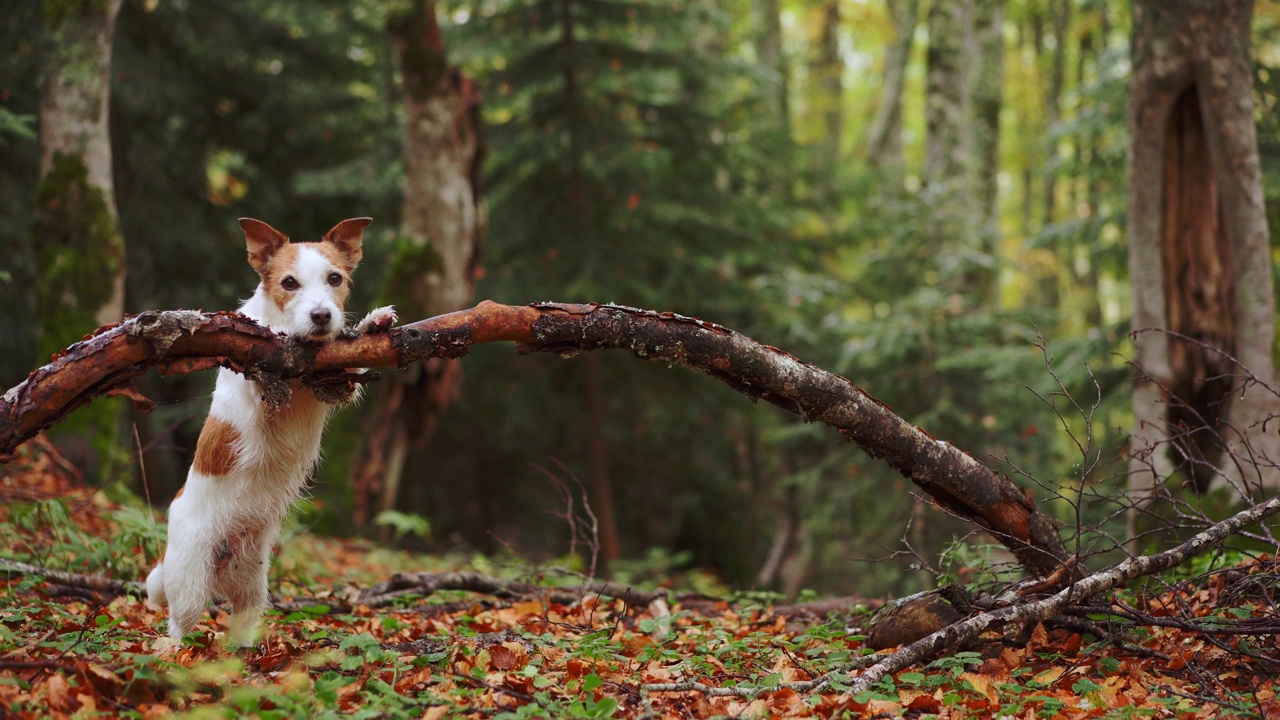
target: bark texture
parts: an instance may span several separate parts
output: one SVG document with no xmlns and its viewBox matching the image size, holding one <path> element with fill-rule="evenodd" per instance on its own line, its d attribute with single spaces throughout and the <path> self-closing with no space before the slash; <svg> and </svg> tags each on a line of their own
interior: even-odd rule
<svg viewBox="0 0 1280 720">
<path fill-rule="evenodd" d="M 129 381 L 154 367 L 164 372 L 189 372 L 221 365 L 245 372 L 257 381 L 267 403 L 286 403 L 289 392 L 288 378 L 307 376 L 306 385 L 321 398 L 338 401 L 349 397 L 350 384 L 367 378 L 343 372 L 346 367 L 402 367 L 431 358 L 464 356 L 474 344 L 514 340 L 518 353 L 548 352 L 567 357 L 599 349 L 623 349 L 642 359 L 677 365 L 713 376 L 751 398 L 765 400 L 806 419 L 830 425 L 869 454 L 881 458 L 926 492 L 935 503 L 983 528 L 1006 544 L 1030 573 L 1048 577 L 1069 558 L 1053 524 L 1022 489 L 947 442 L 935 439 L 844 378 L 807 364 L 790 355 L 712 323 L 677 315 L 609 305 L 541 303 L 527 306 L 507 306 L 486 301 L 469 309 L 321 346 L 289 341 L 234 313 L 207 314 L 185 310 L 140 315 L 69 348 L 0 398 L 0 457 L 11 454 L 21 442 L 64 418 L 70 411 L 108 392 L 131 394 Z"/>
<path fill-rule="evenodd" d="M 1183 458 L 1184 451 L 1204 438 L 1226 449 L 1225 460 L 1199 467 L 1247 497 L 1258 486 L 1275 487 L 1278 479 L 1274 463 L 1280 459 L 1280 436 L 1263 425 L 1277 410 L 1277 398 L 1266 387 L 1275 379 L 1272 357 L 1274 306 L 1270 249 L 1253 112 L 1250 30 L 1253 7 L 1251 0 L 1140 0 L 1134 4 L 1133 73 L 1129 114 L 1129 201 L 1128 224 L 1135 347 L 1134 431 L 1131 437 L 1130 497 L 1140 505 L 1150 501 Z M 1183 333 L 1187 337 L 1172 338 L 1165 330 Z M 1196 418 L 1196 407 L 1211 411 Z"/>
<path fill-rule="evenodd" d="M 388 21 L 388 29 L 402 74 L 406 119 L 404 139 L 405 183 L 399 238 L 383 288 L 382 304 L 394 304 L 403 316 L 429 316 L 462 309 L 472 303 L 479 267 L 483 227 L 480 170 L 482 155 L 479 115 L 480 97 L 473 83 L 448 63 L 434 2 L 416 0 Z M 379 389 L 374 397 L 359 461 L 353 465 L 357 525 L 365 525 L 377 511 L 394 507 L 411 447 L 424 444 L 461 385 L 461 370 L 454 360 L 436 358 L 416 366 Z"/>
<path fill-rule="evenodd" d="M 43 333 L 42 350 L 50 353 L 102 324 L 119 320 L 123 316 L 124 242 L 119 230 L 112 175 L 112 159 L 108 124 L 113 30 L 122 0 L 44 0 L 43 11 L 48 43 L 40 106 L 41 170 L 33 237 L 39 281 L 39 309 Z"/>
<path fill-rule="evenodd" d="M 957 0 L 953 2 L 931 2 L 928 14 L 929 45 L 927 53 L 925 182 L 933 188 L 952 193 L 969 192 L 973 163 L 972 90 L 971 75 L 966 69 L 974 61 L 972 42 L 974 0 Z M 958 206 L 973 205 L 957 201 Z"/>
<path fill-rule="evenodd" d="M 1000 114 L 1003 101 L 1004 77 L 1004 44 L 1003 40 L 1004 0 L 974 0 L 973 31 L 974 54 L 975 64 L 968 70 L 973 74 L 972 93 L 976 193 L 981 213 L 981 230 L 984 235 L 984 250 L 994 256 L 997 250 L 999 212 L 998 207 L 998 186 L 1000 127 Z"/>
</svg>

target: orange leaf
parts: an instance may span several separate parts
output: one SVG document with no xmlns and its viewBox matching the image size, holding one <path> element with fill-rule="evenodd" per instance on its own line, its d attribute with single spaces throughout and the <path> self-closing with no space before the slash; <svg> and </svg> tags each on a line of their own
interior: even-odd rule
<svg viewBox="0 0 1280 720">
<path fill-rule="evenodd" d="M 899 698 L 904 708 L 926 714 L 935 714 L 940 712 L 942 705 L 940 700 L 931 693 L 920 690 L 899 690 Z"/>
<path fill-rule="evenodd" d="M 992 703 L 998 703 L 998 696 L 994 688 L 992 687 L 990 679 L 986 676 L 974 673 L 967 672 L 960 675 L 959 679 L 967 681 L 972 688 Z"/>
<path fill-rule="evenodd" d="M 508 648 L 502 645 L 497 645 L 489 649 L 490 657 L 489 668 L 503 671 L 510 670 L 515 664 L 516 659 L 514 653 Z"/>
<path fill-rule="evenodd" d="M 45 684 L 47 699 L 50 707 L 56 710 L 63 710 L 67 709 L 69 698 L 69 685 L 65 677 L 60 674 L 52 674 Z"/>
<path fill-rule="evenodd" d="M 1064 667 L 1052 667 L 1039 673 L 1034 677 L 1034 681 L 1045 686 L 1050 686 L 1054 684 L 1061 678 L 1065 671 Z"/>
<path fill-rule="evenodd" d="M 449 714 L 451 708 L 447 705 L 437 705 L 427 709 L 427 711 L 422 715 L 422 720 L 439 720 Z"/>
</svg>

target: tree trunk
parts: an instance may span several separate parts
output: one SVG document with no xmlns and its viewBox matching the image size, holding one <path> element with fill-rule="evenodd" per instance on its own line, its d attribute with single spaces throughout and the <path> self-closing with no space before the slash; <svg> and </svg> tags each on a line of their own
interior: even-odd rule
<svg viewBox="0 0 1280 720">
<path fill-rule="evenodd" d="M 1070 19 L 1071 4 L 1069 0 L 1050 0 L 1049 6 L 1055 49 L 1050 55 L 1049 81 L 1044 98 L 1046 156 L 1048 160 L 1044 181 L 1043 224 L 1047 226 L 1055 222 L 1057 185 L 1053 160 L 1058 156 L 1057 143 L 1051 138 L 1055 128 L 1061 120 L 1061 98 L 1065 82 L 1065 70 L 1067 30 Z M 1080 58 L 1084 57 L 1084 48 L 1080 49 Z"/>
<path fill-rule="evenodd" d="M 974 0 L 973 25 L 974 57 L 976 61 L 969 70 L 972 74 L 972 95 L 976 193 L 980 210 L 985 252 L 994 258 L 997 250 L 999 230 L 998 190 L 1000 119 L 1004 87 L 1003 0 Z"/>
<path fill-rule="evenodd" d="M 111 60 L 114 25 L 122 0 L 57 2 L 46 0 L 43 10 L 48 44 L 40 105 L 41 170 L 32 236 L 38 279 L 37 304 L 42 334 L 38 346 L 42 356 L 69 344 L 100 325 L 121 320 L 124 310 L 125 251 L 115 203 L 109 130 Z M 119 441 L 120 406 L 111 402 L 84 415 L 57 441 L 67 456 L 82 467 L 97 467 L 105 474 L 121 456 L 115 450 Z"/>
<path fill-rule="evenodd" d="M 819 145 L 821 155 L 818 160 L 821 175 L 815 182 L 821 190 L 822 207 L 829 223 L 834 220 L 835 209 L 840 199 L 836 180 L 840 162 L 840 152 L 843 127 L 843 63 L 839 50 L 839 34 L 841 19 L 838 0 L 829 0 L 821 7 L 822 17 L 819 50 L 812 69 L 820 88 L 824 133 L 823 141 Z"/>
<path fill-rule="evenodd" d="M 754 0 L 755 10 L 761 28 L 756 36 L 756 51 L 758 63 L 772 76 L 768 80 L 771 92 L 766 93 L 770 110 L 777 120 L 779 132 L 785 137 L 790 137 L 789 103 L 789 78 L 783 48 L 780 0 Z"/>
<path fill-rule="evenodd" d="M 905 174 L 901 132 L 902 128 L 902 97 L 908 63 L 917 22 L 919 0 L 891 0 L 887 3 L 895 25 L 895 38 L 885 55 L 884 81 L 880 97 L 880 103 L 868 134 L 866 149 L 869 164 L 884 174 L 893 188 L 900 189 Z"/>
<path fill-rule="evenodd" d="M 1218 484 L 1231 483 L 1244 496 L 1258 486 L 1275 487 L 1278 477 L 1272 464 L 1280 459 L 1280 437 L 1262 427 L 1277 411 L 1277 400 L 1266 388 L 1274 379 L 1272 356 L 1274 305 L 1269 243 L 1254 119 L 1250 46 L 1251 0 L 1140 0 L 1134 4 L 1133 71 L 1129 117 L 1130 142 L 1128 228 L 1135 339 L 1135 427 L 1131 439 L 1130 496 L 1138 505 L 1149 502 L 1176 467 L 1169 454 L 1189 447 L 1185 440 L 1205 436 L 1226 450 L 1227 457 L 1210 470 Z M 1240 380 L 1246 370 L 1262 383 L 1262 387 Z M 1225 382 L 1212 382 L 1214 373 L 1233 373 Z M 1239 364 L 1224 364 L 1223 352 L 1232 354 Z M 1165 331 L 1183 333 L 1191 340 L 1170 336 Z M 1210 414 L 1194 416 L 1192 407 Z"/>
<path fill-rule="evenodd" d="M 392 15 L 386 24 L 403 78 L 405 110 L 405 185 L 400 234 L 381 293 L 382 302 L 395 305 L 401 315 L 428 316 L 462 309 L 471 303 L 480 268 L 479 258 L 483 229 L 480 170 L 482 156 L 478 93 L 471 81 L 449 65 L 433 1 L 414 0 L 406 10 Z M 411 446 L 425 445 L 439 418 L 460 387 L 461 375 L 456 361 L 439 358 L 396 377 L 374 397 L 362 450 L 353 468 L 357 525 L 368 523 L 375 503 L 381 511 L 394 506 Z"/>
<path fill-rule="evenodd" d="M 957 194 L 969 192 L 973 157 L 972 96 L 971 75 L 966 70 L 967 64 L 973 62 L 972 51 L 968 41 L 972 31 L 973 0 L 957 0 L 953 2 L 931 2 L 928 14 L 929 45 L 927 54 L 925 183 L 936 190 Z M 972 207 L 974 203 L 957 201 L 958 205 Z"/>
<path fill-rule="evenodd" d="M 608 466 L 609 452 L 604 430 L 607 424 L 607 413 L 605 407 L 605 390 L 599 367 L 599 358 L 592 354 L 583 360 L 584 395 L 587 408 L 586 418 L 590 425 L 587 429 L 587 452 L 589 468 L 590 490 L 589 501 L 598 520 L 599 544 L 599 556 L 592 559 L 592 565 L 602 573 L 607 571 L 608 565 L 621 557 L 620 536 L 616 516 L 611 479 Z"/>
<path fill-rule="evenodd" d="M 122 0 L 67 2 L 46 1 L 44 9 L 46 31 L 50 39 L 40 104 L 41 172 L 33 237 L 40 277 L 39 306 L 43 330 L 42 350 L 52 352 L 102 324 L 117 321 L 123 316 L 124 242 L 119 230 L 112 176 L 112 159 L 108 125 L 113 28 Z"/>
</svg>

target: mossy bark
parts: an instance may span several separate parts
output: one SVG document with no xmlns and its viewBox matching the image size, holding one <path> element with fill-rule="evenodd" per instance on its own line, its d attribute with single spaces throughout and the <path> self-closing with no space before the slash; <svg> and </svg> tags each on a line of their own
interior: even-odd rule
<svg viewBox="0 0 1280 720">
<path fill-rule="evenodd" d="M 38 349 L 44 354 L 66 346 L 102 324 L 117 321 L 123 316 L 124 246 L 115 205 L 108 120 L 113 29 L 122 0 L 46 0 L 43 5 L 47 45 L 40 110 L 41 172 L 32 237 L 38 280 L 35 290 L 41 333 Z M 114 402 L 101 404 L 63 428 L 61 443 L 79 461 L 108 473 L 121 454 L 117 442 L 120 406 Z"/>
<path fill-rule="evenodd" d="M 433 1 L 415 0 L 388 19 L 387 28 L 402 72 L 405 109 L 404 157 L 406 165 L 402 225 L 380 296 L 380 304 L 394 304 L 402 317 L 435 315 L 465 308 L 471 303 L 478 274 L 483 223 L 479 174 L 483 148 L 480 140 L 479 95 L 472 82 L 449 65 Z M 352 484 L 356 499 L 355 520 L 358 526 L 368 523 L 378 511 L 393 508 L 403 471 L 411 465 L 410 451 L 426 442 L 445 407 L 458 392 L 461 376 L 457 361 L 439 357 L 400 374 L 374 392 L 358 461 L 352 465 Z"/>
</svg>

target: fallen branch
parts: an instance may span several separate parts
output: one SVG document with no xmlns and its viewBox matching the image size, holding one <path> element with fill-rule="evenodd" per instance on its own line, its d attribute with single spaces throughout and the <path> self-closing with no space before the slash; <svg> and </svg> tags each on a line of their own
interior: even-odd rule
<svg viewBox="0 0 1280 720">
<path fill-rule="evenodd" d="M 591 583 L 583 586 L 557 587 L 535 585 L 517 581 L 508 581 L 468 571 L 455 571 L 442 573 L 398 573 L 386 581 L 363 590 L 345 607 L 336 609 L 345 610 L 355 606 L 363 606 L 375 609 L 388 606 L 406 597 L 426 597 L 442 590 L 458 590 L 511 599 L 541 597 L 553 602 L 567 605 L 579 602 L 586 595 L 600 595 L 623 599 L 635 605 L 646 604 L 657 598 L 666 598 L 667 590 L 643 591 L 614 583 Z M 278 609 L 289 609 L 289 603 L 278 600 L 275 604 Z M 307 599 L 299 599 L 293 603 L 302 606 L 315 603 Z M 331 599 L 318 599 L 318 603 L 333 604 Z"/>
<path fill-rule="evenodd" d="M 486 301 L 470 309 L 323 345 L 289 341 L 237 314 L 184 311 L 149 312 L 102 330 L 65 350 L 0 398 L 0 459 L 11 454 L 18 445 L 98 396 L 120 393 L 145 404 L 129 382 L 154 367 L 163 373 L 184 373 L 219 365 L 243 372 L 257 381 L 267 402 L 285 403 L 291 390 L 287 380 L 299 378 L 321 397 L 328 386 L 335 399 L 361 377 L 344 371 L 348 368 L 400 367 L 431 357 L 461 357 L 475 344 L 513 340 L 519 353 L 550 352 L 565 357 L 600 349 L 626 349 L 639 358 L 670 363 L 709 374 L 750 397 L 762 399 L 810 420 L 829 424 L 869 454 L 882 459 L 927 492 L 935 503 L 987 530 L 1004 543 L 1032 575 L 1050 576 L 1069 556 L 1052 522 L 1019 487 L 946 441 L 938 441 L 847 380 L 715 324 L 677 315 L 611 305 L 543 303 L 513 307 Z"/>
<path fill-rule="evenodd" d="M 47 568 L 0 557 L 0 572 L 22 575 L 39 576 L 55 584 L 67 587 L 79 588 L 117 596 L 126 594 L 141 595 L 146 591 L 142 582 L 119 580 L 96 575 L 88 575 Z"/>
<path fill-rule="evenodd" d="M 940 652 L 973 639 L 990 627 L 1011 623 L 1024 624 L 1043 621 L 1057 615 L 1067 607 L 1120 586 L 1133 579 L 1158 573 L 1172 568 L 1219 545 L 1227 538 L 1245 528 L 1280 512 L 1280 495 L 1267 502 L 1253 506 L 1210 527 L 1174 548 L 1152 555 L 1132 557 L 1108 569 L 1083 578 L 1048 598 L 989 611 L 947 627 L 884 657 L 852 679 L 848 692 L 855 694 L 867 690 L 883 678 L 931 658 Z M 835 675 L 824 678 L 828 684 Z"/>
<path fill-rule="evenodd" d="M 666 599 L 670 594 L 667 590 L 643 591 L 621 584 L 600 582 L 568 587 L 544 586 L 506 580 L 466 571 L 439 573 L 397 573 L 387 580 L 362 590 L 351 598 L 333 597 L 296 598 L 289 600 L 273 595 L 272 604 L 275 609 L 287 612 L 325 605 L 328 612 L 348 612 L 359 606 L 375 609 L 388 606 L 406 597 L 426 597 L 440 591 L 466 591 L 508 599 L 543 598 L 555 603 L 570 605 L 590 595 L 624 599 L 633 605 L 646 605 L 658 599 Z M 140 582 L 122 580 L 43 567 L 0 557 L 0 573 L 42 577 L 59 586 L 89 590 L 114 596 L 128 595 L 143 596 L 146 587 Z"/>
</svg>

